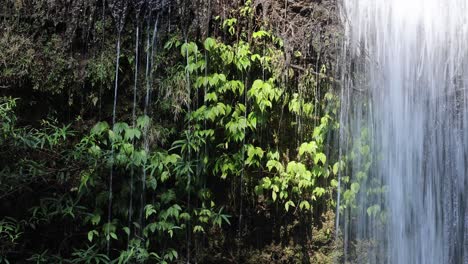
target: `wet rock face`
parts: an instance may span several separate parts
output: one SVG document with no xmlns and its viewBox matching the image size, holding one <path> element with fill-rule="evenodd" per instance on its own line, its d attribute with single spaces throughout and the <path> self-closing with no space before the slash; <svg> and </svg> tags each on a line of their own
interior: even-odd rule
<svg viewBox="0 0 468 264">
<path fill-rule="evenodd" d="M 47 1 L 33 0 L 5 0 L 0 5 L 0 16 L 2 20 L 0 24 L 3 27 L 10 26 L 12 21 L 25 22 L 30 23 L 28 30 L 39 31 L 52 27 L 57 28 L 65 34 L 69 40 L 70 44 L 78 30 L 84 33 L 89 31 L 92 27 L 95 21 L 96 11 L 101 5 L 99 2 L 80 0 L 73 1 L 69 0 L 51 0 Z"/>
<path fill-rule="evenodd" d="M 337 0 L 312 1 L 308 0 L 251 0 L 252 15 L 248 17 L 240 15 L 240 11 L 245 5 L 246 1 L 242 0 L 101 0 L 97 1 L 79 0 L 6 0 L 6 5 L 0 5 L 0 34 L 3 38 L 0 44 L 0 53 L 9 56 L 0 56 L 0 62 L 12 69 L 17 69 L 14 76 L 6 75 L 1 76 L 0 86 L 11 87 L 21 86 L 28 87 L 45 86 L 59 95 L 66 87 L 76 91 L 82 91 L 84 76 L 84 68 L 90 70 L 88 66 L 103 64 L 90 62 L 90 57 L 95 57 L 104 49 L 107 53 L 99 58 L 103 57 L 106 65 L 102 80 L 110 81 L 113 61 L 113 51 L 118 31 L 122 32 L 123 48 L 129 48 L 134 42 L 128 40 L 134 36 L 133 29 L 138 22 L 142 28 L 159 18 L 159 34 L 167 36 L 175 33 L 201 40 L 209 36 L 226 37 L 218 25 L 228 18 L 237 18 L 241 29 L 236 34 L 244 33 L 249 34 L 261 29 L 270 30 L 283 39 L 285 52 L 284 67 L 293 65 L 302 71 L 310 68 L 317 71 L 323 64 L 327 64 L 327 69 L 332 69 L 337 54 L 341 31 Z M 47 74 L 52 68 L 57 69 L 55 74 Z M 237 36 L 233 37 L 226 41 L 236 41 Z M 18 50 L 12 49 L 17 46 L 22 47 Z M 93 67 L 95 74 L 99 67 Z M 29 79 L 29 85 L 23 84 Z M 51 81 L 43 81 L 47 77 Z M 60 81 L 54 80 L 56 76 Z"/>
<path fill-rule="evenodd" d="M 300 52 L 300 63 L 304 68 L 311 67 L 318 71 L 322 64 L 336 61 L 340 48 L 339 44 L 342 38 L 342 29 L 337 0 L 251 0 L 253 15 L 250 21 L 243 21 L 250 30 L 269 29 L 284 40 L 286 56 L 286 64 L 299 63 L 294 53 Z M 190 10 L 189 32 L 199 32 L 202 37 L 208 36 L 210 32 L 210 21 L 217 16 L 223 19 L 236 17 L 236 13 L 245 5 L 245 1 L 233 0 L 195 0 L 188 3 Z M 326 65 L 330 69 L 335 69 L 334 65 Z"/>
<path fill-rule="evenodd" d="M 63 24 L 70 38 L 78 30 L 85 33 L 97 21 L 102 17 L 102 11 L 111 13 L 116 23 L 117 30 L 122 30 L 129 15 L 140 17 L 151 12 L 168 13 L 167 19 L 173 22 L 173 26 L 186 26 L 189 33 L 197 32 L 206 37 L 210 31 L 210 22 L 216 15 L 223 19 L 233 16 L 233 11 L 238 11 L 245 3 L 239 0 L 110 0 L 106 1 L 68 0 L 52 0 L 48 1 L 32 0 L 8 0 L 6 5 L 0 6 L 0 14 L 15 14 L 33 19 L 38 27 L 50 23 L 55 25 Z M 315 57 L 319 56 L 332 57 L 336 52 L 336 48 L 332 48 L 338 41 L 341 34 L 341 27 L 337 0 L 252 0 L 252 5 L 255 12 L 255 16 L 252 21 L 256 28 L 267 25 L 285 40 L 286 48 L 292 50 L 299 50 L 304 56 Z"/>
<path fill-rule="evenodd" d="M 340 38 L 342 30 L 339 13 L 338 1 L 334 0 L 255 0 L 254 5 L 258 14 L 261 14 L 263 21 L 269 24 L 285 41 L 286 49 L 290 51 L 300 51 L 305 59 L 310 63 L 320 57 L 325 61 L 329 61 L 337 55 Z"/>
<path fill-rule="evenodd" d="M 127 15 L 128 7 L 128 1 L 124 0 L 114 0 L 109 3 L 109 8 L 110 6 L 111 13 L 116 23 L 116 27 L 118 32 L 121 32 L 125 23 L 125 19 Z"/>
</svg>

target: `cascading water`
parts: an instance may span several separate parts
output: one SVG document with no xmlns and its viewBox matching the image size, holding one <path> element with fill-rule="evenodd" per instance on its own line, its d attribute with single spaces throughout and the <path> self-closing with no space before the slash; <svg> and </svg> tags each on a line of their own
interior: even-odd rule
<svg viewBox="0 0 468 264">
<path fill-rule="evenodd" d="M 344 263 L 442 264 L 447 263 L 468 263 L 468 194 L 468 93 L 468 0 L 344 0 L 342 11 L 345 28 L 345 67 L 343 76 L 342 125 L 342 144 L 343 153 L 351 165 L 341 179 L 351 187 L 341 194 L 341 216 L 345 250 Z"/>
<path fill-rule="evenodd" d="M 150 110 L 151 102 L 151 93 L 153 79 L 152 76 L 154 64 L 154 46 L 156 45 L 158 24 L 159 20 L 159 14 L 158 14 L 154 23 L 152 34 L 150 30 L 151 20 L 152 22 L 151 15 L 148 21 L 147 37 L 146 60 L 146 64 L 145 77 L 146 85 L 144 107 L 144 116 L 148 116 Z M 142 187 L 141 185 L 140 201 L 141 205 L 140 207 L 139 222 L 140 226 L 144 226 L 144 216 L 143 218 L 146 202 L 146 188 L 147 172 L 145 167 L 142 171 L 141 180 Z M 147 126 L 143 130 L 143 147 L 147 155 L 150 151 L 150 144 L 149 140 L 150 132 Z"/>
<path fill-rule="evenodd" d="M 117 104 L 119 81 L 120 54 L 121 52 L 121 35 L 125 21 L 128 5 L 127 1 L 117 1 L 109 4 L 111 8 L 112 14 L 116 22 L 117 35 L 116 54 L 115 81 L 114 79 L 114 96 L 112 116 L 112 126 L 115 130 Z M 114 159 L 114 144 L 112 141 L 111 165 L 109 179 L 108 213 L 107 222 L 109 226 L 112 221 L 113 192 L 113 177 L 114 169 L 113 171 Z M 107 239 L 107 255 L 111 254 L 110 253 L 110 238 Z"/>
<path fill-rule="evenodd" d="M 189 48 L 185 49 L 186 65 L 186 71 L 185 69 L 186 77 L 185 75 L 186 81 L 186 86 L 188 98 L 191 98 L 190 73 L 188 69 L 190 61 L 188 49 Z M 191 227 L 190 222 L 187 221 L 187 225 L 186 240 L 187 244 L 186 249 L 186 259 L 187 259 L 186 263 L 189 264 L 191 260 L 190 248 L 191 246 Z M 190 211 L 191 207 L 191 187 L 192 175 L 190 169 L 187 174 L 188 177 L 187 182 L 187 211 Z M 191 123 L 189 118 L 188 123 L 188 127 L 187 144 L 190 145 L 191 127 Z M 190 165 L 191 159 L 191 149 L 189 146 L 188 151 L 188 162 Z M 188 107 L 187 111 L 190 116 L 191 110 L 191 102 L 186 103 Z M 187 37 L 185 37 L 185 45 L 188 45 Z"/>
<path fill-rule="evenodd" d="M 135 59 L 134 82 L 133 96 L 132 119 L 132 128 L 136 128 L 136 118 L 137 100 L 138 84 L 139 62 L 139 58 L 140 52 L 139 54 L 140 36 L 140 20 L 141 10 L 145 2 L 141 0 L 134 0 L 135 10 L 136 16 L 135 39 Z M 128 221 L 128 229 L 129 227 L 127 247 L 130 242 L 133 217 L 133 203 L 134 181 L 134 176 L 135 172 L 132 166 L 131 172 L 129 200 Z M 135 140 L 133 140 L 133 144 L 135 147 Z"/>
</svg>

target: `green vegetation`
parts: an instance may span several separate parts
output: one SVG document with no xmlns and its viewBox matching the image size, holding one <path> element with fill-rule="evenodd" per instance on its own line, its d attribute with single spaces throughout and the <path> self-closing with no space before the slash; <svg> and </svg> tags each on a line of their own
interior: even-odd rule
<svg viewBox="0 0 468 264">
<path fill-rule="evenodd" d="M 335 250 L 339 246 L 334 238 L 334 218 L 337 177 L 343 166 L 338 160 L 338 152 L 331 144 L 339 130 L 338 117 L 339 101 L 331 78 L 327 77 L 328 65 L 322 62 L 317 70 L 310 66 L 300 70 L 291 68 L 283 39 L 263 25 L 253 27 L 254 12 L 251 1 L 232 11 L 230 19 L 213 18 L 215 33 L 203 38 L 186 35 L 178 28 L 156 36 L 152 36 L 154 21 L 150 19 L 141 25 L 140 54 L 135 54 L 134 24 L 127 22 L 122 39 L 120 78 L 115 80 L 115 35 L 110 17 L 94 22 L 87 42 L 66 43 L 60 24 L 34 36 L 37 25 L 25 19 L 4 20 L 6 29 L 0 41 L 0 79 L 6 88 L 0 100 L 0 206 L 0 263 L 173 263 L 187 261 L 202 263 L 331 263 L 339 255 Z M 112 124 L 113 81 L 119 84 L 117 123 Z M 133 86 L 136 55 L 139 59 L 135 115 L 133 117 Z M 301 52 L 295 52 L 295 59 L 301 60 Z M 87 51 L 75 54 L 77 47 Z M 345 197 L 347 205 L 353 200 Z"/>
</svg>

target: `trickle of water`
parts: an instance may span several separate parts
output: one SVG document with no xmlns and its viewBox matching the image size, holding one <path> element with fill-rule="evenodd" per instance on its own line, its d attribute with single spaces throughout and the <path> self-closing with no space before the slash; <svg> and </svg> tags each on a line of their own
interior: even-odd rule
<svg viewBox="0 0 468 264">
<path fill-rule="evenodd" d="M 132 121 L 132 127 L 135 128 L 136 124 L 136 118 L 137 96 L 138 78 L 139 66 L 139 39 L 140 29 L 139 25 L 138 16 L 137 17 L 136 33 L 135 50 L 135 64 L 134 81 L 133 98 Z M 134 179 L 134 170 L 132 166 L 131 172 L 129 201 L 128 220 L 128 228 L 132 229 L 133 206 L 133 201 Z M 130 241 L 131 232 L 129 232 L 128 237 Z M 132 144 L 135 144 L 134 140 Z"/>
<path fill-rule="evenodd" d="M 146 44 L 146 62 L 145 73 L 146 91 L 145 102 L 144 113 L 146 116 L 149 99 L 150 81 L 149 77 L 150 71 L 150 43 L 151 36 L 150 31 L 150 26 L 151 16 L 148 21 L 147 33 Z M 146 175 L 145 168 L 143 168 L 143 172 L 142 174 L 141 181 L 140 202 L 139 222 L 140 228 L 140 235 L 142 235 L 144 209 L 146 203 L 145 199 L 146 181 Z M 145 128 L 143 132 L 143 138 L 145 146 L 146 144 L 147 132 Z M 146 148 L 146 146 L 143 147 Z"/>
<path fill-rule="evenodd" d="M 144 115 L 147 116 L 149 111 L 151 98 L 150 94 L 152 82 L 152 75 L 154 64 L 154 48 L 156 44 L 158 24 L 159 20 L 159 13 L 154 23 L 152 35 L 150 29 L 150 24 L 151 18 L 149 19 L 148 24 L 147 36 L 146 67 L 145 71 L 146 91 L 144 109 Z M 143 168 L 141 181 L 142 187 L 140 198 L 141 205 L 140 209 L 139 225 L 143 228 L 144 220 L 143 216 L 146 203 L 145 195 L 146 197 L 146 176 L 147 178 L 146 168 Z M 145 127 L 143 131 L 143 145 L 144 149 L 147 154 L 149 153 L 149 132 L 148 127 Z"/>
<path fill-rule="evenodd" d="M 352 187 L 341 195 L 340 207 L 345 208 L 342 219 L 345 248 L 345 262 L 356 263 L 435 264 L 450 263 L 468 263 L 468 187 L 468 47 L 468 0 L 343 0 L 342 14 L 345 25 L 344 69 L 343 83 L 341 148 L 351 164 L 348 170 Z"/>
<path fill-rule="evenodd" d="M 116 118 L 117 99 L 118 95 L 118 90 L 119 70 L 120 62 L 121 40 L 121 35 L 119 31 L 118 35 L 116 53 L 116 65 L 115 78 L 114 97 L 113 108 L 112 125 L 113 129 L 115 128 Z M 110 224 L 112 219 L 112 214 L 113 192 L 113 174 L 114 152 L 114 145 L 112 142 L 111 153 L 111 164 L 109 180 L 109 185 L 108 208 L 108 219 L 107 223 Z M 107 239 L 107 253 L 109 256 L 110 250 L 110 239 Z"/>
<path fill-rule="evenodd" d="M 99 88 L 99 105 L 98 116 L 98 120 L 102 121 L 102 103 L 103 99 L 102 96 L 103 90 L 103 86 L 102 81 Z M 105 42 L 105 32 L 103 29 L 101 39 L 102 37 L 100 51 L 101 53 L 100 60 L 101 64 L 103 60 L 103 55 L 104 55 L 103 51 Z M 102 2 L 102 15 L 101 22 L 104 23 L 105 23 L 106 15 L 106 1 L 104 0 Z"/>
<path fill-rule="evenodd" d="M 187 245 L 186 257 L 187 259 L 186 264 L 190 264 L 191 258 L 190 252 L 191 246 L 191 226 L 189 222 L 187 222 L 187 235 L 186 239 Z M 186 49 L 186 71 L 185 69 L 186 75 L 186 86 L 188 97 L 191 98 L 190 75 L 188 68 L 190 62 L 189 57 L 188 49 Z M 190 170 L 188 171 L 187 192 L 187 211 L 190 212 L 191 208 L 191 186 L 192 176 Z M 187 145 L 191 146 L 190 145 L 191 127 L 191 123 L 189 118 L 188 125 L 188 129 L 189 133 L 187 136 Z M 191 163 L 191 149 L 192 148 L 188 147 L 188 162 Z M 189 98 L 189 102 L 187 104 L 189 116 L 191 112 L 191 101 Z M 185 39 L 185 44 L 188 45 L 187 36 Z"/>
<path fill-rule="evenodd" d="M 116 59 L 115 77 L 114 94 L 113 108 L 112 117 L 112 126 L 113 130 L 115 129 L 116 119 L 116 112 L 117 108 L 119 73 L 120 62 L 121 46 L 121 35 L 125 21 L 126 16 L 128 7 L 128 1 L 113 1 L 109 3 L 110 10 L 115 21 L 117 32 Z M 110 225 L 112 220 L 113 191 L 113 174 L 114 152 L 114 145 L 112 141 L 111 152 L 111 164 L 109 180 L 108 212 L 108 218 L 107 224 Z M 110 238 L 108 238 L 106 245 L 107 251 L 107 255 L 111 254 L 110 253 Z"/>
</svg>

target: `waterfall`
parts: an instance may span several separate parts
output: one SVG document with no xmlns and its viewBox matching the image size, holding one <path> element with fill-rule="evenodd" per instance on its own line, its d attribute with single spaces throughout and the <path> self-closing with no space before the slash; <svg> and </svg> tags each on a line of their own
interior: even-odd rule
<svg viewBox="0 0 468 264">
<path fill-rule="evenodd" d="M 188 97 L 191 98 L 190 73 L 188 68 L 190 63 L 188 48 L 185 49 L 186 65 L 185 75 L 186 82 L 186 86 Z M 190 264 L 191 258 L 190 250 L 191 244 L 191 226 L 189 221 L 187 221 L 187 229 L 186 236 L 187 250 L 186 255 L 187 261 L 185 263 Z M 190 212 L 191 208 L 191 185 L 192 177 L 191 172 L 192 171 L 188 170 L 187 175 L 188 176 L 187 183 L 187 211 Z M 187 122 L 188 130 L 187 138 L 188 152 L 188 162 L 190 165 L 191 159 L 191 149 L 190 145 L 191 129 L 191 122 L 189 117 Z M 187 104 L 188 109 L 187 110 L 189 116 L 190 116 L 191 112 L 191 101 L 189 98 L 189 102 Z M 188 45 L 187 34 L 186 32 L 185 37 L 185 42 L 184 40 L 185 45 Z"/>
<path fill-rule="evenodd" d="M 345 29 L 342 110 L 341 146 L 343 154 L 349 165 L 341 180 L 340 223 L 345 250 L 343 262 L 352 263 L 439 264 L 446 263 L 468 263 L 468 194 L 468 96 L 468 0 L 343 0 L 342 15 Z"/>
<path fill-rule="evenodd" d="M 117 100 L 118 94 L 119 67 L 120 63 L 121 41 L 121 31 L 119 31 L 118 34 L 116 53 L 116 67 L 115 74 L 114 97 L 113 105 L 112 120 L 112 126 L 113 130 L 115 129 L 116 119 Z M 114 157 L 114 142 L 112 142 L 111 158 L 111 165 L 109 179 L 109 184 L 108 207 L 108 217 L 107 222 L 110 226 L 112 219 L 112 213 L 113 193 L 113 189 Z M 110 252 L 110 237 L 107 240 L 107 256 Z"/>
<path fill-rule="evenodd" d="M 118 100 L 119 76 L 120 65 L 121 47 L 121 37 L 125 21 L 128 5 L 127 1 L 116 1 L 109 4 L 113 18 L 114 17 L 117 33 L 116 56 L 115 74 L 114 87 L 113 108 L 112 115 L 112 129 L 115 130 L 117 105 Z M 114 162 L 114 142 L 111 142 L 111 163 L 109 179 L 108 211 L 107 219 L 107 223 L 110 227 L 112 220 L 113 192 L 113 184 Z M 107 255 L 110 256 L 110 238 L 108 234 L 106 246 L 107 250 Z"/>
<path fill-rule="evenodd" d="M 136 120 L 137 98 L 138 79 L 139 67 L 139 52 L 140 26 L 139 21 L 140 11 L 141 10 L 137 9 L 136 22 L 136 26 L 135 55 L 135 59 L 134 82 L 133 96 L 132 119 L 132 128 L 135 129 L 136 127 Z M 132 224 L 133 210 L 133 202 L 134 180 L 134 176 L 135 172 L 132 166 L 130 176 L 130 189 L 129 198 L 128 221 L 128 226 L 129 230 L 128 237 L 128 244 L 130 241 Z M 135 146 L 135 140 L 131 143 Z"/>
<path fill-rule="evenodd" d="M 151 26 L 151 13 L 148 22 L 147 30 L 146 51 L 146 60 L 145 79 L 146 85 L 144 105 L 144 116 L 148 116 L 150 111 L 151 103 L 151 92 L 153 80 L 152 73 L 153 75 L 154 59 L 154 46 L 156 45 L 158 24 L 159 20 L 159 14 L 158 12 L 152 31 L 150 30 Z M 139 223 L 140 227 L 144 227 L 144 214 L 146 203 L 146 198 L 147 164 L 145 163 L 142 171 L 141 180 L 140 204 Z M 147 155 L 150 153 L 150 132 L 147 125 L 143 130 L 143 146 L 144 150 Z M 141 232 L 140 236 L 142 237 L 143 228 L 139 231 Z"/>
</svg>

